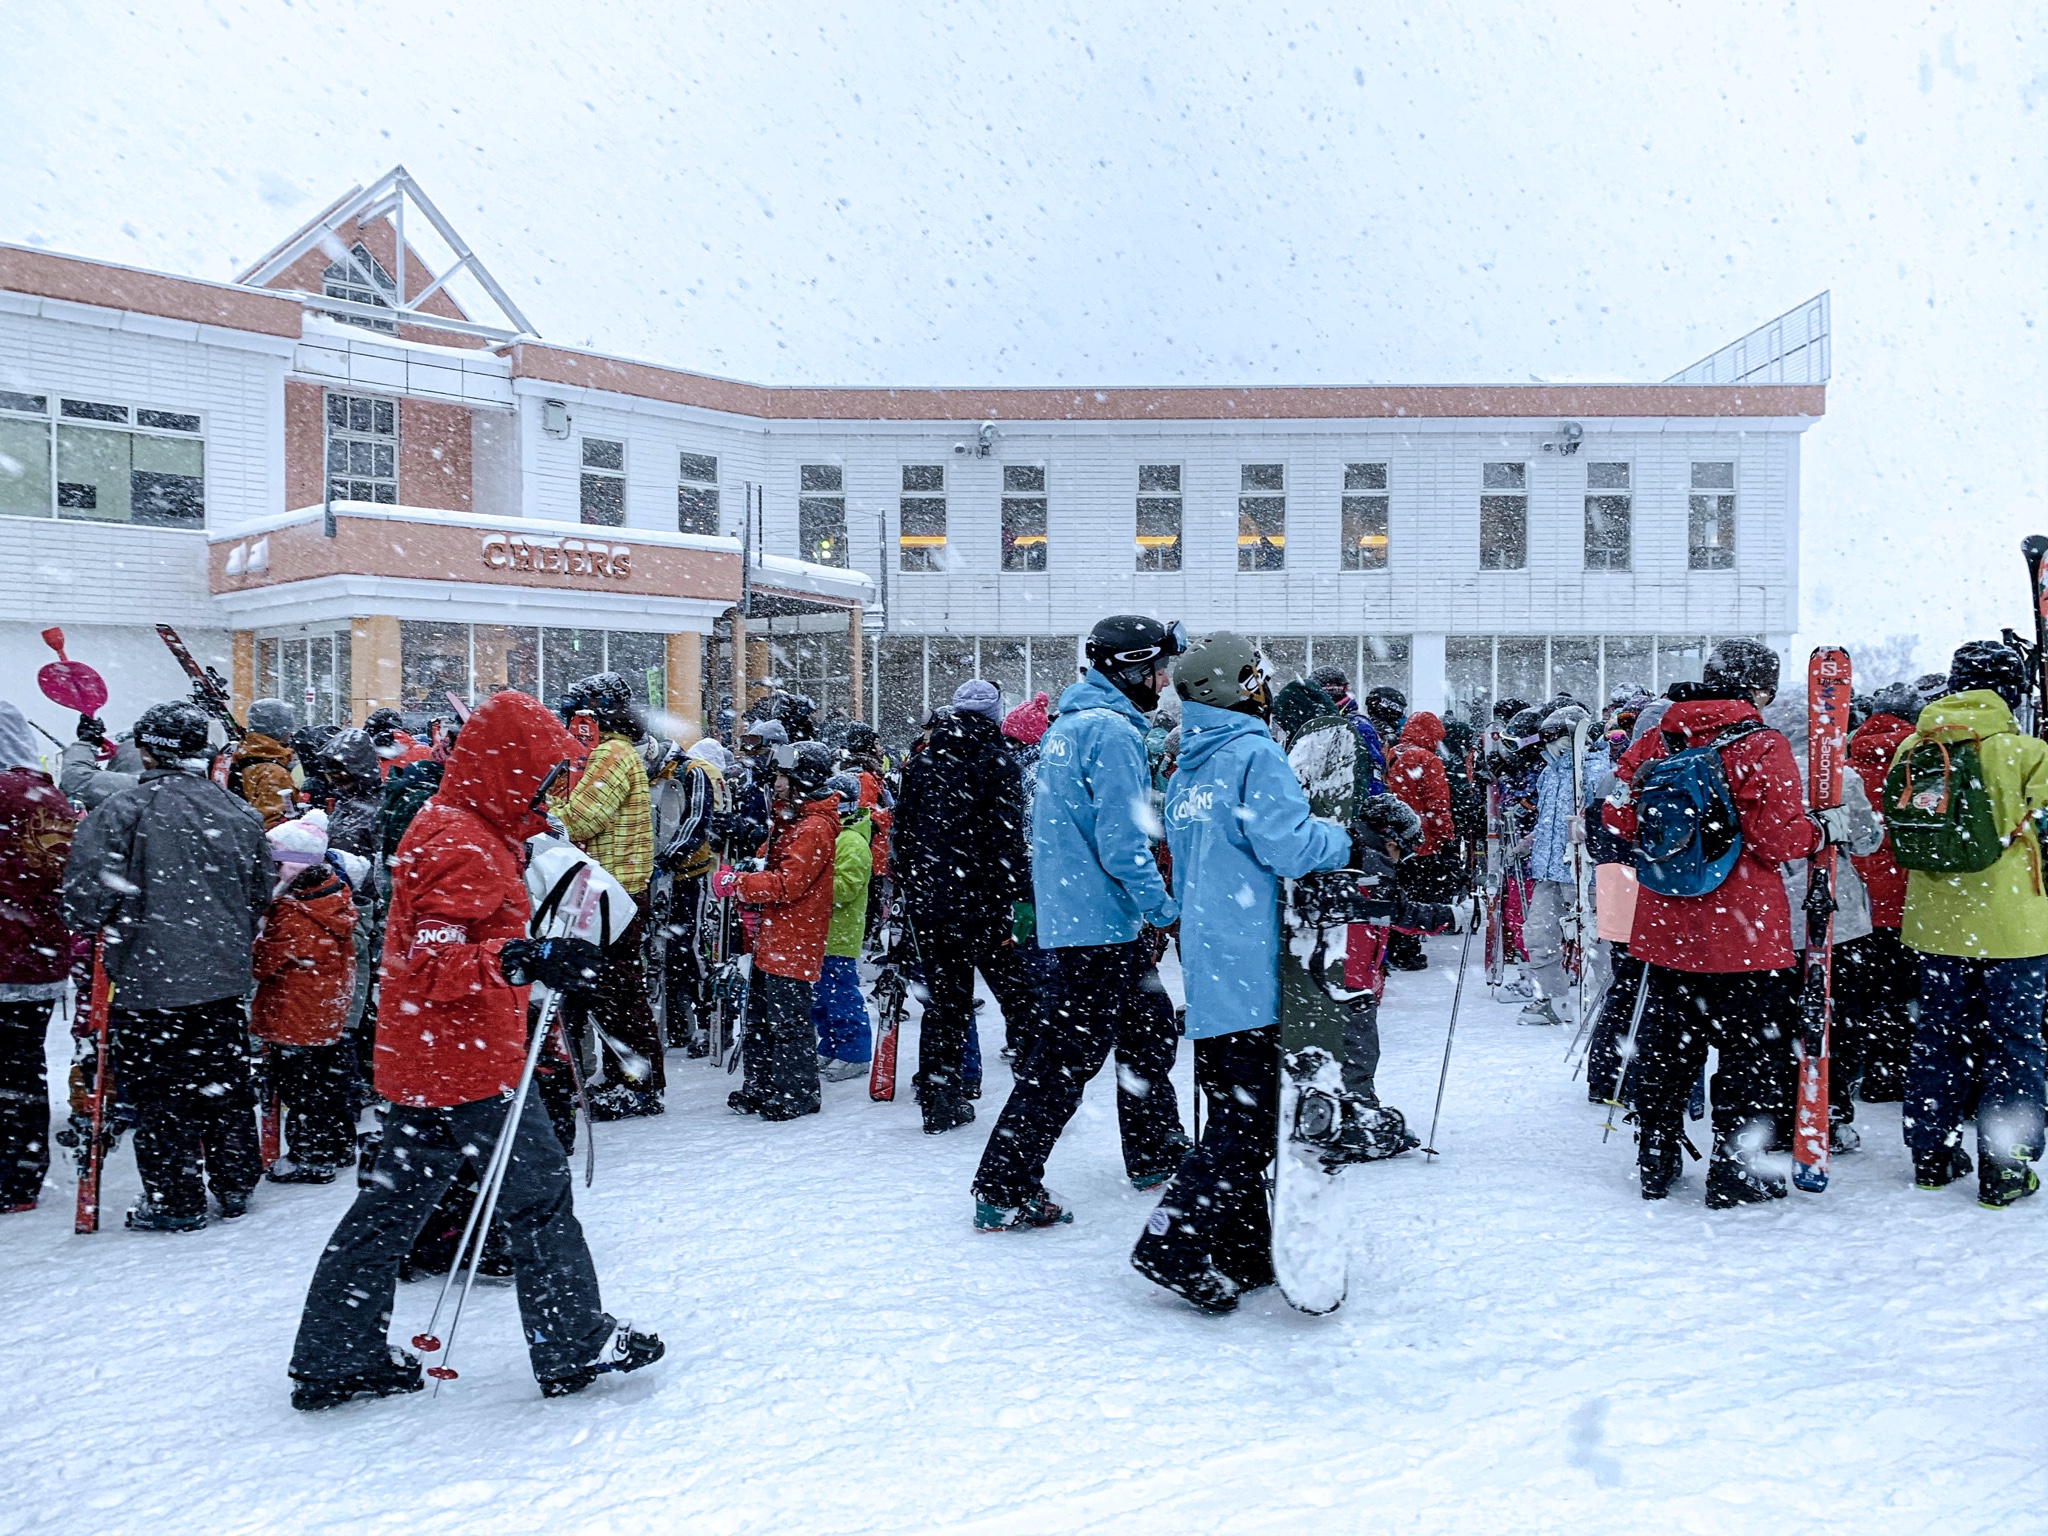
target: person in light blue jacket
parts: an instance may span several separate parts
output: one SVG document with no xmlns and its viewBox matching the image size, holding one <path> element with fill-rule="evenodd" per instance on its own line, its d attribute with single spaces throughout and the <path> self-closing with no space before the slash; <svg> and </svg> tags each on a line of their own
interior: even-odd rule
<svg viewBox="0 0 2048 1536">
<path fill-rule="evenodd" d="M 1248 640 L 1224 632 L 1199 641 L 1174 667 L 1174 683 L 1183 700 L 1180 757 L 1166 797 L 1165 822 L 1181 910 L 1180 944 L 1187 999 L 1186 1033 L 1195 1041 L 1197 1082 L 1211 1109 L 1201 1143 L 1182 1161 L 1131 1255 L 1139 1272 L 1207 1311 L 1230 1311 L 1242 1292 L 1271 1282 L 1270 1226 L 1262 1175 L 1275 1150 L 1278 1108 L 1282 880 L 1345 867 L 1353 849 L 1349 829 L 1315 818 L 1284 752 L 1269 733 L 1270 670 Z"/>
<path fill-rule="evenodd" d="M 1050 1005 L 1045 1029 L 1015 1070 L 1015 1085 L 991 1135 L 974 1181 L 977 1229 L 988 1231 L 1050 1226 L 1072 1218 L 1042 1185 L 1046 1158 L 1112 1049 L 1116 1052 L 1119 1122 L 1126 1173 L 1136 1189 L 1154 1188 L 1169 1178 L 1189 1145 L 1169 1077 L 1179 1044 L 1142 929 L 1169 927 L 1179 915 L 1154 855 L 1159 820 L 1153 810 L 1144 739 L 1171 661 L 1186 647 L 1181 626 L 1129 615 L 1104 619 L 1088 637 L 1089 671 L 1061 695 L 1055 719 L 1040 741 L 1031 808 L 1031 874 L 1037 943 L 1050 953 Z"/>
<path fill-rule="evenodd" d="M 1536 783 L 1537 812 L 1529 840 L 1528 867 L 1532 885 L 1522 929 L 1536 995 L 1519 1015 L 1519 1023 L 1552 1027 L 1569 1022 L 1559 1008 L 1568 1002 L 1571 985 L 1564 966 L 1565 921 L 1576 907 L 1577 894 L 1570 853 L 1575 822 L 1583 832 L 1584 806 L 1573 803 L 1573 730 L 1591 717 L 1583 707 L 1570 702 L 1547 715 L 1541 726 L 1543 759 Z M 1583 783 L 1589 790 L 1606 766 L 1606 751 L 1589 744 L 1583 763 Z M 1582 962 L 1590 930 L 1581 942 Z"/>
</svg>

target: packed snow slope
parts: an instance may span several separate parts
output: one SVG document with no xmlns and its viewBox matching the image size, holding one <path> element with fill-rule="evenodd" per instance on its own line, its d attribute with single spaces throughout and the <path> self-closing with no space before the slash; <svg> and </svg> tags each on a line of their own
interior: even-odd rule
<svg viewBox="0 0 2048 1536">
<path fill-rule="evenodd" d="M 1008 1083 L 986 1026 L 991 1071 L 977 1127 L 928 1141 L 908 1096 L 875 1105 L 859 1081 L 829 1086 L 822 1116 L 780 1127 L 728 1115 L 725 1078 L 675 1056 L 667 1117 L 599 1128 L 599 1183 L 577 1197 L 611 1307 L 669 1341 L 665 1362 L 545 1404 L 528 1376 L 509 1290 L 481 1292 L 463 1326 L 459 1380 L 440 1392 L 302 1417 L 288 1408 L 284 1369 L 306 1278 L 349 1189 L 264 1187 L 248 1219 L 185 1237 L 121 1231 L 136 1175 L 125 1147 L 110 1170 L 107 1231 L 71 1236 L 68 1169 L 35 1214 L 3 1218 L 0 1460 L 9 1469 L 0 1532 L 829 1532 L 1831 1532 L 2036 1532 L 2048 1525 L 2041 1256 L 2048 1200 L 1993 1214 L 1974 1205 L 1974 1182 L 1937 1194 L 1912 1189 L 1895 1106 L 1861 1109 L 1867 1150 L 1839 1160 L 1828 1194 L 1710 1216 L 1695 1167 L 1666 1205 L 1638 1199 L 1625 1138 L 1601 1145 L 1598 1112 L 1568 1075 L 1561 1032 L 1522 1027 L 1469 984 L 1435 1163 L 1416 1154 L 1347 1172 L 1357 1223 L 1350 1301 L 1330 1320 L 1302 1318 L 1267 1291 L 1224 1320 L 1201 1317 L 1136 1276 L 1124 1257 L 1153 1201 L 1122 1182 L 1108 1078 L 1097 1079 L 1049 1170 L 1078 1220 L 1053 1232 L 979 1237 L 970 1228 L 969 1176 Z M 1381 1089 L 1425 1131 L 1458 951 L 1436 939 L 1430 972 L 1391 978 Z M 396 1335 L 416 1331 L 435 1288 L 402 1286 Z"/>
</svg>

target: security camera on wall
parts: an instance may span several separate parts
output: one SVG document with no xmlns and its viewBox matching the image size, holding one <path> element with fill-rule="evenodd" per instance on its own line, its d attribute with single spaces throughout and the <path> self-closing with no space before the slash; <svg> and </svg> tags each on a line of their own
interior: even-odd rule
<svg viewBox="0 0 2048 1536">
<path fill-rule="evenodd" d="M 1583 438 L 1583 427 L 1578 422 L 1566 422 L 1561 424 L 1557 437 L 1542 444 L 1545 451 L 1557 452 L 1560 456 L 1571 456 L 1576 454 Z"/>
<path fill-rule="evenodd" d="M 558 400 L 549 399 L 542 402 L 541 415 L 541 426 L 544 435 L 551 439 L 560 440 L 566 439 L 570 433 L 570 418 L 567 404 Z"/>
</svg>

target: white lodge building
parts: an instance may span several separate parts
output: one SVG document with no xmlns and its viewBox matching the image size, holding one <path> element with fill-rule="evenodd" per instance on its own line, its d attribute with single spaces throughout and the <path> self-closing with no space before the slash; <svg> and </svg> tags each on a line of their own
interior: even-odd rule
<svg viewBox="0 0 2048 1536">
<path fill-rule="evenodd" d="M 863 389 L 758 387 L 546 344 L 401 168 L 340 200 L 234 283 L 211 283 L 0 245 L 0 554 L 16 578 L 0 592 L 0 648 L 11 697 L 62 738 L 72 725 L 34 692 L 43 627 L 63 626 L 70 654 L 107 672 L 114 728 L 185 685 L 152 627 L 167 622 L 232 679 L 237 700 L 282 695 L 318 721 L 358 719 L 381 704 L 434 713 L 509 685 L 554 698 L 569 681 L 607 666 L 645 677 L 650 701 L 690 720 L 768 679 L 899 735 L 968 676 L 991 678 L 1011 702 L 1072 680 L 1078 638 L 1103 614 L 1130 611 L 1256 635 L 1283 672 L 1337 661 L 1358 691 L 1390 682 L 1433 709 L 1692 678 L 1713 639 L 1742 633 L 1784 648 L 1797 625 L 1799 436 L 1824 412 L 1829 340 L 1825 293 L 1666 383 L 1323 388 Z"/>
</svg>

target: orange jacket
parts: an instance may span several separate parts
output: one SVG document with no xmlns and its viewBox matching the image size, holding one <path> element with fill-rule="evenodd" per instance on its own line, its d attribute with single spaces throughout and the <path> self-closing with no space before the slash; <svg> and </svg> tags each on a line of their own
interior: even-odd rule
<svg viewBox="0 0 2048 1536">
<path fill-rule="evenodd" d="M 346 884 L 327 865 L 314 866 L 271 904 L 254 947 L 253 966 L 258 986 L 251 1008 L 251 1032 L 266 1042 L 294 1046 L 325 1046 L 340 1040 L 353 994 L 355 973 L 353 935 L 356 918 L 353 898 Z"/>
<path fill-rule="evenodd" d="M 755 968 L 774 974 L 815 983 L 820 976 L 833 905 L 833 861 L 839 832 L 838 799 L 830 795 L 806 802 L 794 818 L 786 819 L 780 807 L 768 846 L 766 871 L 740 874 L 734 891 L 740 903 L 761 908 L 761 923 L 752 946 Z"/>
</svg>

